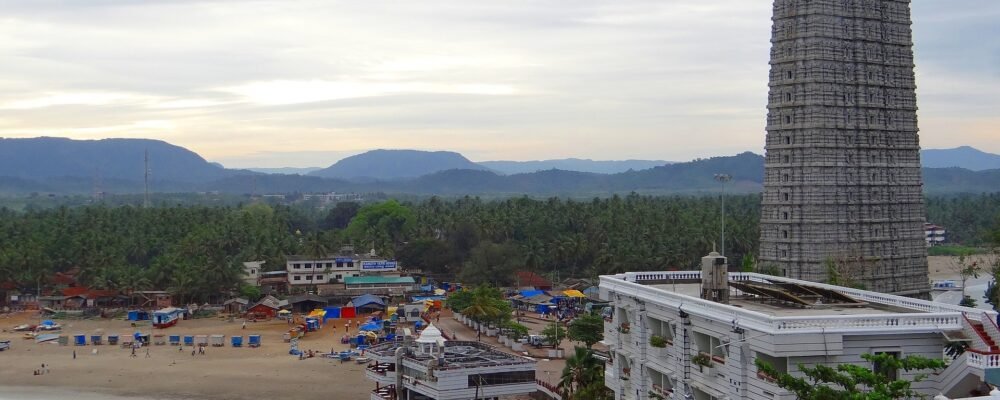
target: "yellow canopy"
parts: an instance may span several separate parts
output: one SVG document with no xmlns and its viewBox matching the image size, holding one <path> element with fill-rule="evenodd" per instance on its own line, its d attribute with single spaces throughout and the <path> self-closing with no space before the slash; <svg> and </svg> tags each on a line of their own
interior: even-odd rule
<svg viewBox="0 0 1000 400">
<path fill-rule="evenodd" d="M 442 295 L 446 294 L 446 291 L 443 289 L 435 289 L 434 292 L 435 295 Z"/>
<path fill-rule="evenodd" d="M 314 309 L 308 316 L 308 317 L 321 318 L 325 316 L 326 312 L 325 310 L 319 309 Z"/>
<path fill-rule="evenodd" d="M 398 309 L 398 307 L 393 306 L 389 306 L 387 309 L 387 315 L 391 316 L 392 315 L 396 313 Z"/>
<path fill-rule="evenodd" d="M 563 294 L 569 297 L 573 297 L 580 298 L 586 297 L 583 293 L 578 290 L 572 289 L 571 290 L 567 290 L 563 291 Z"/>
</svg>

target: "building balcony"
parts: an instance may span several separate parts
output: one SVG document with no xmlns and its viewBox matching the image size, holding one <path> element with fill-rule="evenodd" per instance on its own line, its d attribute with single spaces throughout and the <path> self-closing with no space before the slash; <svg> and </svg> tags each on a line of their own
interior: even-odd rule
<svg viewBox="0 0 1000 400">
<path fill-rule="evenodd" d="M 366 366 L 365 374 L 368 379 L 383 384 L 390 384 L 396 382 L 396 375 L 395 364 L 383 363 L 371 365 Z"/>
<path fill-rule="evenodd" d="M 396 400 L 396 394 L 395 385 L 387 385 L 372 391 L 370 396 L 370 400 Z"/>
</svg>

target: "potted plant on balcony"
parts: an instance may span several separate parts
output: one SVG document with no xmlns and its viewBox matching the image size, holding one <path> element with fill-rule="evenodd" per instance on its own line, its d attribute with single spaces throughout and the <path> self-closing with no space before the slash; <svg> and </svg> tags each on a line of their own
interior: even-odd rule
<svg viewBox="0 0 1000 400">
<path fill-rule="evenodd" d="M 630 331 L 630 324 L 627 322 L 622 322 L 618 328 L 618 332 L 624 334 L 628 334 Z"/>
<path fill-rule="evenodd" d="M 663 336 L 657 335 L 652 335 L 649 340 L 650 346 L 661 349 L 666 347 L 667 341 Z"/>
<path fill-rule="evenodd" d="M 621 377 L 622 380 L 629 380 L 630 376 L 630 368 L 622 368 L 622 372 Z"/>
<path fill-rule="evenodd" d="M 711 358 L 708 354 L 704 353 L 699 353 L 694 356 L 690 360 L 692 364 L 699 366 L 701 372 L 709 376 L 713 375 L 714 371 L 714 366 Z"/>
</svg>

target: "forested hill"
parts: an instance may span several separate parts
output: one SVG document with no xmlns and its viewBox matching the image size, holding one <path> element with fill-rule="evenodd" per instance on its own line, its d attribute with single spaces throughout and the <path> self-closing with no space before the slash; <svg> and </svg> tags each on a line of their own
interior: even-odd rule
<svg viewBox="0 0 1000 400">
<path fill-rule="evenodd" d="M 347 192 L 434 195 L 482 195 L 500 197 L 523 195 L 585 197 L 636 192 L 650 194 L 703 193 L 720 191 L 721 185 L 713 179 L 716 174 L 730 174 L 734 180 L 725 187 L 732 193 L 757 193 L 762 187 L 764 160 L 762 156 L 748 152 L 732 156 L 716 157 L 612 174 L 603 174 L 552 169 L 529 173 L 503 175 L 486 170 L 457 153 L 441 152 L 374 151 L 338 162 L 334 167 L 356 171 L 343 178 L 297 175 L 263 174 L 242 170 L 230 170 L 208 162 L 193 152 L 161 141 L 134 139 L 110 139 L 94 141 L 80 141 L 57 138 L 0 139 L 0 194 L 54 193 L 61 194 L 90 194 L 96 191 L 118 194 L 143 192 L 143 153 L 149 151 L 150 189 L 154 192 L 219 192 L 233 194 L 286 194 L 290 193 Z M 957 168 L 924 168 L 924 189 L 926 193 L 1000 192 L 1000 170 L 973 171 Z M 360 179 L 365 168 L 380 179 Z M 437 161 L 426 163 L 419 160 L 429 156 Z"/>
<path fill-rule="evenodd" d="M 486 168 L 470 161 L 459 153 L 445 151 L 387 150 L 380 149 L 367 152 L 345 158 L 326 168 L 308 173 L 312 176 L 335 178 L 358 181 L 391 180 L 414 178 L 424 175 L 445 170 L 460 169 L 485 170 Z"/>
<path fill-rule="evenodd" d="M 144 178 L 144 158 L 147 151 L 151 178 L 159 182 L 203 183 L 239 173 L 208 162 L 196 153 L 160 140 L 131 139 L 74 140 L 65 138 L 41 137 L 22 139 L 0 138 L 0 174 L 8 184 L 15 182 L 8 178 L 17 178 L 36 182 L 24 182 L 25 186 L 39 185 L 44 187 L 59 183 L 51 180 L 68 177 L 83 178 L 88 189 L 93 184 L 101 185 L 105 180 L 115 186 L 118 180 L 132 181 L 124 187 L 133 187 L 135 182 L 142 182 Z"/>
</svg>

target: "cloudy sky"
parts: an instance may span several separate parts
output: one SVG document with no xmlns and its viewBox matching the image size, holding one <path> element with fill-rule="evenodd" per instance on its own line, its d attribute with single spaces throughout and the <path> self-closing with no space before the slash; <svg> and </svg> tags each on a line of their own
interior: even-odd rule
<svg viewBox="0 0 1000 400">
<path fill-rule="evenodd" d="M 404 148 L 459 151 L 474 160 L 564 158 L 681 160 L 763 149 L 771 0 L 500 1 L 278 1 L 0 0 L 0 137 L 62 136 L 80 139 L 115 137 L 157 138 L 182 146 L 229 167 L 325 166 L 345 156 L 376 148 Z M 1000 0 L 912 0 L 922 145 L 927 149 L 969 145 L 1000 154 Z"/>
</svg>

